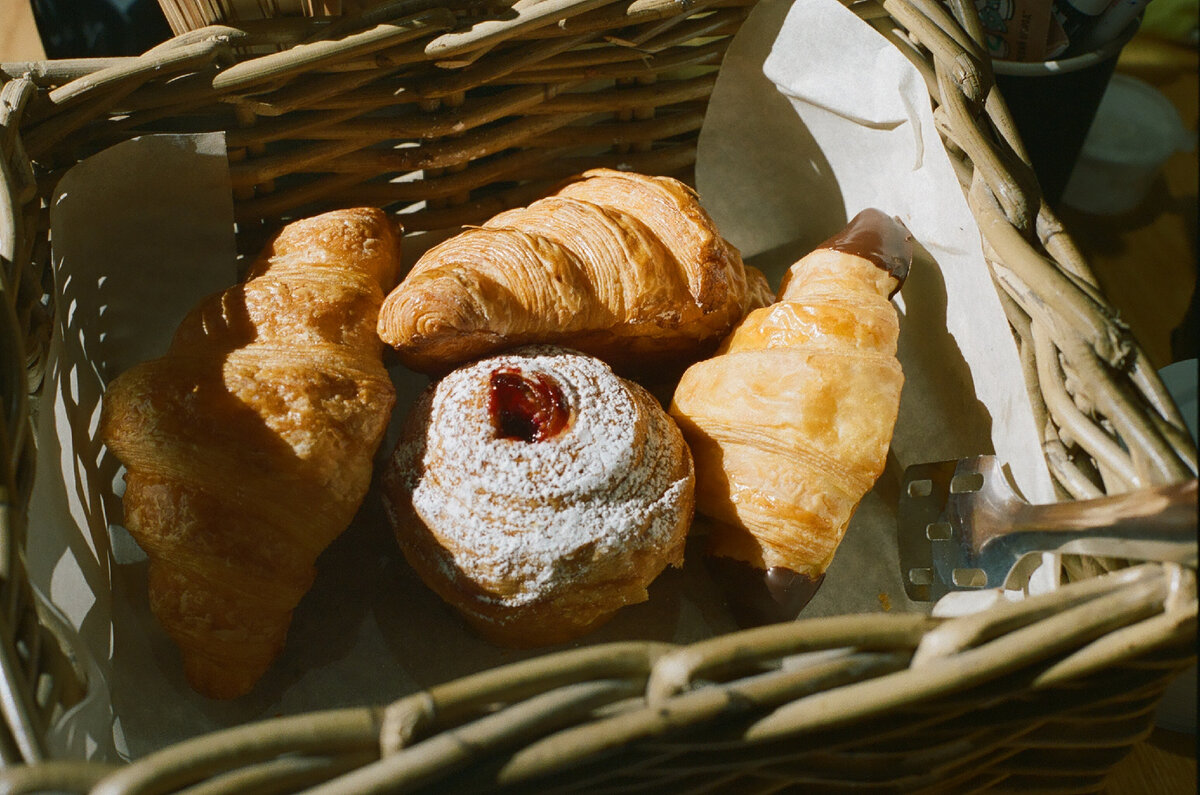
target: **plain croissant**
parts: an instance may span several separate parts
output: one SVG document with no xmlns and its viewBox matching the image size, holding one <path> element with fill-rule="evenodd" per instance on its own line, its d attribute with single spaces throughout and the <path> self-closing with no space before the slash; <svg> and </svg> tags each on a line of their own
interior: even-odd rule
<svg viewBox="0 0 1200 795">
<path fill-rule="evenodd" d="M 441 373 L 468 360 L 524 343 L 548 343 L 581 350 L 622 369 L 654 369 L 665 363 L 689 363 L 712 351 L 736 321 L 751 308 L 774 300 L 764 276 L 757 270 L 745 267 L 737 250 L 721 237 L 693 191 L 675 179 L 601 169 L 589 171 L 548 198 L 495 216 L 480 227 L 470 228 L 427 251 L 384 303 L 379 319 L 379 336 L 396 349 L 403 364 L 426 373 Z"/>
<path fill-rule="evenodd" d="M 896 355 L 899 326 L 896 312 L 888 300 L 905 278 L 912 258 L 912 239 L 901 223 L 876 210 L 864 210 L 840 233 L 794 264 L 785 275 L 777 304 L 751 312 L 724 342 L 714 357 L 689 367 L 678 386 L 670 409 L 694 452 L 697 483 L 697 512 L 711 520 L 710 553 L 716 570 L 739 592 L 730 596 L 748 622 L 791 617 L 814 594 L 860 501 L 881 474 L 897 417 L 903 377 Z"/>
<path fill-rule="evenodd" d="M 381 210 L 361 209 L 333 212 L 288 224 L 264 250 L 243 283 L 206 299 L 185 317 L 164 357 L 135 366 L 116 378 L 105 393 L 100 429 L 102 439 L 125 466 L 124 524 L 147 554 L 150 605 L 157 618 L 180 649 L 188 682 L 199 692 L 214 698 L 233 698 L 249 691 L 283 648 L 293 609 L 313 583 L 317 555 L 350 524 L 370 484 L 372 461 L 395 400 L 394 388 L 382 364 L 383 347 L 374 331 L 384 291 L 396 282 L 399 238 Z"/>
</svg>

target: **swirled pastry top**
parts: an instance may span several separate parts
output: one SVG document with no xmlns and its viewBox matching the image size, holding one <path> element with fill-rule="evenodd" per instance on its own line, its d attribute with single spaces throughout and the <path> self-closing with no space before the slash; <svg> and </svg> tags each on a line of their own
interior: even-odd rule
<svg viewBox="0 0 1200 795">
<path fill-rule="evenodd" d="M 439 372 L 476 357 L 520 344 L 543 343 L 562 345 L 594 355 L 623 370 L 638 365 L 654 368 L 665 361 L 692 361 L 709 351 L 748 310 L 774 300 L 764 276 L 743 264 L 738 250 L 722 238 L 693 191 L 677 180 L 598 168 L 530 206 L 507 211 L 428 250 L 385 301 L 377 324 L 381 339 L 393 346 L 406 366 L 425 372 Z"/>
<path fill-rule="evenodd" d="M 640 561 L 650 549 L 658 563 L 650 579 L 668 563 L 678 563 L 692 507 L 693 489 L 691 460 L 677 428 L 651 395 L 635 383 L 619 378 L 600 360 L 549 346 L 529 346 L 458 369 L 427 390 L 409 418 L 384 482 L 394 520 L 404 492 L 429 535 L 400 537 L 407 555 L 423 557 L 440 570 L 439 575 L 485 602 L 521 605 L 587 584 L 629 581 L 642 594 L 647 581 L 628 569 L 631 555 Z M 497 404 L 497 374 L 516 377 L 545 392 L 530 405 Z M 559 422 L 537 412 L 563 413 Z M 505 411 L 523 415 L 514 421 Z"/>
</svg>

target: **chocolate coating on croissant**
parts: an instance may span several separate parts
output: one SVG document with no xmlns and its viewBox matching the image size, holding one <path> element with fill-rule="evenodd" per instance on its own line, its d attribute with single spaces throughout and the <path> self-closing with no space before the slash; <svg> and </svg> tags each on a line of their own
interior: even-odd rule
<svg viewBox="0 0 1200 795">
<path fill-rule="evenodd" d="M 730 611 L 738 625 L 745 628 L 794 620 L 817 592 L 825 577 L 824 572 L 814 578 L 781 566 L 773 566 L 764 570 L 746 562 L 724 557 L 713 557 L 708 560 L 710 573 L 727 598 Z"/>
<path fill-rule="evenodd" d="M 866 208 L 860 212 L 839 232 L 821 244 L 818 248 L 826 248 L 861 257 L 873 263 L 898 281 L 890 294 L 889 298 L 899 291 L 908 275 L 913 255 L 913 237 L 907 228 L 898 218 L 889 216 L 876 208 Z"/>
</svg>

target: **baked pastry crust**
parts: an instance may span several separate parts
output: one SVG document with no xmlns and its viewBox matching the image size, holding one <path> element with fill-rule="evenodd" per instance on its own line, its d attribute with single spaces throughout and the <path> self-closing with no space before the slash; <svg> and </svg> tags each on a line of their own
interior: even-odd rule
<svg viewBox="0 0 1200 795">
<path fill-rule="evenodd" d="M 384 291 L 396 281 L 400 239 L 385 214 L 372 208 L 332 212 L 290 224 L 277 235 L 251 267 L 247 281 L 204 300 L 184 318 L 165 356 L 132 367 L 107 386 L 99 428 L 101 438 L 125 467 L 124 524 L 149 557 L 149 596 L 152 612 L 180 648 L 187 680 L 197 691 L 214 698 L 232 698 L 248 692 L 282 650 L 293 609 L 313 582 L 316 556 L 349 525 L 369 486 L 373 455 L 383 435 L 396 396 L 373 328 Z"/>
<path fill-rule="evenodd" d="M 911 256 L 911 239 L 900 224 L 877 211 L 865 211 L 842 233 L 794 264 L 785 276 L 777 303 L 751 312 L 722 344 L 716 356 L 689 367 L 678 386 L 670 410 L 692 448 L 697 472 L 697 512 L 711 520 L 710 554 L 741 562 L 761 571 L 786 570 L 817 583 L 829 565 L 857 506 L 883 470 L 898 411 L 903 375 L 896 355 L 899 327 L 897 314 L 888 299 L 902 279 Z"/>
<path fill-rule="evenodd" d="M 764 275 L 744 265 L 736 248 L 724 240 L 690 188 L 674 179 L 597 168 L 529 207 L 509 210 L 428 250 L 386 300 L 379 316 L 379 337 L 396 349 L 403 364 L 425 373 L 441 373 L 468 360 L 522 344 L 545 343 L 570 347 L 605 360 L 622 371 L 648 370 L 669 363 L 685 364 L 711 352 L 733 324 L 751 308 L 774 300 Z"/>
<path fill-rule="evenodd" d="M 691 457 L 676 426 L 654 398 L 639 385 L 618 377 L 602 361 L 569 350 L 531 345 L 460 368 L 426 390 L 408 417 L 382 479 L 385 503 L 405 557 L 428 586 L 459 611 L 483 637 L 502 645 L 531 646 L 565 642 L 599 626 L 623 606 L 646 600 L 648 585 L 669 565 L 680 565 L 693 508 L 694 480 Z M 539 408 L 562 412 L 560 426 L 549 424 L 545 438 L 522 439 L 504 432 L 496 402 L 497 376 L 523 378 L 530 389 L 546 387 Z"/>
</svg>

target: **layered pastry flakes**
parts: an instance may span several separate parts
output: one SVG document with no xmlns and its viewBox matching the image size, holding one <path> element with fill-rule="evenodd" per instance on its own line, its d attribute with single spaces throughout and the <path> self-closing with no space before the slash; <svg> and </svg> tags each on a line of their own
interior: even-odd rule
<svg viewBox="0 0 1200 795">
<path fill-rule="evenodd" d="M 652 372 L 664 366 L 683 366 L 707 354 L 748 310 L 773 300 L 764 275 L 744 265 L 736 248 L 723 239 L 691 189 L 675 179 L 601 169 L 590 171 L 549 197 L 522 208 L 507 211 L 428 250 L 385 301 L 378 324 L 380 338 L 395 348 L 403 364 L 421 372 L 440 374 L 466 361 L 521 344 L 540 343 L 562 345 L 599 357 L 623 372 Z"/>
</svg>

